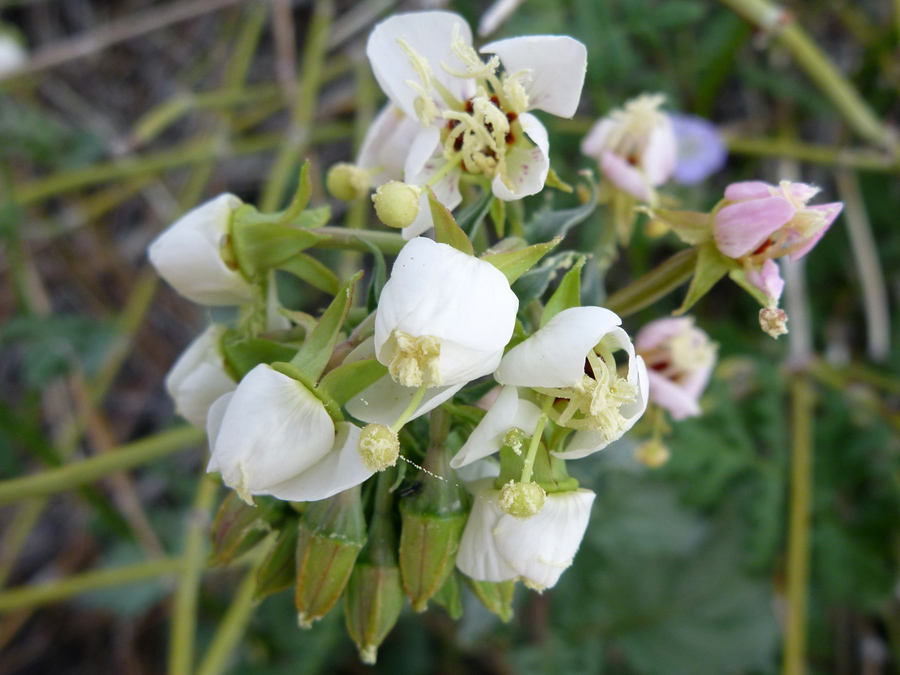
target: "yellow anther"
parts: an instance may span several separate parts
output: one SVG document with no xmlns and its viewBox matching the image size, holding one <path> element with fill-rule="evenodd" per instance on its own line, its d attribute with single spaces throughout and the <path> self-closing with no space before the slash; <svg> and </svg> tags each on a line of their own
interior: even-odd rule
<svg viewBox="0 0 900 675">
<path fill-rule="evenodd" d="M 389 371 L 394 380 L 403 386 L 412 387 L 432 387 L 442 385 L 442 380 L 439 368 L 440 350 L 440 342 L 438 338 L 429 335 L 415 337 L 396 329 L 392 334 L 393 350 Z"/>
</svg>

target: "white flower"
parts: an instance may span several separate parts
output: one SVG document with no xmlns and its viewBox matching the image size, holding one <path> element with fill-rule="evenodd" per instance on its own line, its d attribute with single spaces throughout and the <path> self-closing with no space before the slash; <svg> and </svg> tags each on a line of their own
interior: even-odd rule
<svg viewBox="0 0 900 675">
<path fill-rule="evenodd" d="M 356 162 L 357 166 L 372 172 L 369 180 L 374 188 L 393 180 L 403 180 L 405 160 L 413 141 L 421 129 L 418 118 L 408 116 L 394 104 L 388 103 L 375 118 L 370 126 L 360 147 Z"/>
<path fill-rule="evenodd" d="M 475 500 L 463 533 L 457 557 L 457 566 L 463 573 L 476 580 L 496 582 L 521 578 L 529 587 L 540 591 L 554 586 L 563 572 L 571 565 L 585 533 L 595 495 L 592 491 L 581 489 L 570 492 L 550 493 L 542 510 L 530 518 L 521 520 L 501 511 L 498 504 L 499 491 L 493 488 L 493 479 L 485 479 L 474 485 Z"/>
<path fill-rule="evenodd" d="M 321 401 L 301 383 L 263 364 L 248 373 L 232 394 L 227 394 L 215 402 L 209 411 L 207 428 L 212 454 L 207 470 L 220 472 L 225 483 L 237 491 L 244 501 L 252 502 L 251 495 L 266 494 L 292 501 L 309 501 L 323 499 L 362 482 L 373 474 L 362 466 L 356 447 L 360 430 L 349 423 L 334 424 Z"/>
<path fill-rule="evenodd" d="M 583 154 L 596 158 L 605 177 L 619 189 L 645 202 L 652 202 L 654 198 L 654 188 L 666 182 L 675 170 L 677 153 L 677 141 L 668 115 L 658 109 L 665 99 L 662 95 L 649 95 L 645 94 L 627 102 L 623 108 L 614 110 L 596 123 L 582 142 L 581 149 Z"/>
<path fill-rule="evenodd" d="M 478 32 L 479 36 L 484 37 L 491 34 L 514 13 L 517 8 L 522 4 L 523 0 L 496 0 L 484 13 L 479 21 Z"/>
<path fill-rule="evenodd" d="M 162 277 L 181 295 L 198 304 L 215 306 L 243 304 L 254 299 L 253 288 L 236 268 L 231 267 L 222 256 L 222 250 L 228 243 L 232 214 L 242 203 L 236 196 L 226 193 L 206 202 L 183 216 L 155 239 L 148 250 L 150 261 Z"/>
<path fill-rule="evenodd" d="M 4 76 L 17 70 L 27 62 L 28 55 L 21 43 L 15 37 L 0 30 L 0 77 Z"/>
<path fill-rule="evenodd" d="M 219 398 L 235 389 L 237 385 L 225 370 L 225 362 L 219 345 L 226 328 L 213 324 L 191 343 L 178 359 L 167 376 L 165 382 L 166 389 L 175 403 L 176 411 L 197 428 L 205 428 L 209 408 Z"/>
<path fill-rule="evenodd" d="M 417 185 L 431 185 L 438 199 L 451 210 L 461 201 L 458 184 L 462 172 L 484 175 L 491 183 L 494 196 L 504 200 L 519 199 L 542 190 L 549 168 L 549 147 L 546 130 L 528 111 L 536 109 L 571 118 L 578 106 L 586 68 L 586 48 L 579 42 L 567 36 L 533 36 L 497 41 L 480 49 L 483 54 L 492 54 L 485 63 L 472 47 L 471 29 L 459 15 L 446 12 L 425 12 L 395 15 L 377 26 L 368 40 L 367 53 L 377 80 L 394 105 L 410 118 L 419 120 L 421 127 L 412 144 L 397 143 L 397 153 L 405 156 L 405 182 Z M 423 232 L 433 225 L 426 201 L 416 221 L 403 232 L 409 238 Z M 506 73 L 498 73 L 501 63 Z"/>
<path fill-rule="evenodd" d="M 540 409 L 534 402 L 521 398 L 516 387 L 508 386 L 503 388 L 485 416 L 472 432 L 466 442 L 452 459 L 450 464 L 455 470 L 496 453 L 505 445 L 512 443 L 511 447 L 515 449 L 515 445 L 533 434 L 541 413 Z M 510 435 L 510 430 L 516 430 Z"/>
<path fill-rule="evenodd" d="M 532 388 L 539 393 L 566 401 L 554 405 L 549 414 L 554 423 L 577 430 L 564 451 L 554 454 L 565 459 L 579 458 L 600 450 L 619 438 L 634 425 L 646 409 L 648 393 L 648 378 L 643 359 L 635 356 L 634 348 L 627 334 L 620 327 L 621 319 L 611 311 L 598 307 L 576 307 L 562 311 L 534 334 L 506 354 L 495 374 L 498 383 Z M 614 350 L 623 350 L 627 356 L 627 376 L 620 377 L 614 355 Z"/>
<path fill-rule="evenodd" d="M 377 359 L 389 369 L 389 375 L 370 387 L 346 406 L 357 419 L 391 425 L 406 407 L 419 387 L 428 387 L 425 398 L 413 417 L 423 414 L 449 398 L 467 382 L 492 372 L 498 365 L 515 326 L 518 301 L 505 276 L 489 263 L 428 239 L 415 238 L 404 246 L 394 264 L 390 278 L 382 290 L 376 315 L 374 340 L 370 348 Z"/>
</svg>

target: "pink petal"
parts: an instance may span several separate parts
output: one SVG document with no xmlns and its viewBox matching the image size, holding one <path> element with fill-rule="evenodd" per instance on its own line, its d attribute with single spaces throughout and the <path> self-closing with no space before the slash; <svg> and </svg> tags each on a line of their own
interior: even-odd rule
<svg viewBox="0 0 900 675">
<path fill-rule="evenodd" d="M 764 199 L 772 196 L 771 190 L 776 190 L 775 186 L 769 184 L 761 181 L 745 181 L 731 184 L 726 187 L 724 194 L 725 198 L 730 201 L 744 201 L 754 199 Z"/>
<path fill-rule="evenodd" d="M 780 274 L 780 270 L 777 263 L 770 259 L 765 262 L 760 270 L 752 270 L 747 273 L 747 280 L 763 292 L 769 300 L 770 304 L 777 304 L 780 299 L 785 283 Z"/>
<path fill-rule="evenodd" d="M 701 411 L 698 401 L 699 397 L 687 391 L 669 379 L 651 369 L 647 371 L 650 388 L 650 398 L 652 402 L 668 411 L 674 420 L 679 420 L 700 415 Z"/>
<path fill-rule="evenodd" d="M 800 259 L 806 255 L 818 242 L 830 227 L 843 208 L 843 202 L 838 202 L 808 207 L 807 208 L 812 209 L 826 213 L 826 225 L 809 238 L 803 246 L 791 253 L 790 260 L 795 261 Z"/>
<path fill-rule="evenodd" d="M 796 212 L 794 206 L 784 197 L 767 197 L 767 198 L 735 203 L 721 209 L 716 215 L 714 221 L 714 235 L 718 248 L 724 255 L 734 258 L 739 258 L 756 250 L 769 236 L 791 220 Z"/>
<path fill-rule="evenodd" d="M 618 188 L 643 201 L 649 201 L 651 197 L 650 189 L 644 176 L 638 169 L 614 153 L 605 151 L 600 158 L 600 169 L 604 176 Z"/>
<path fill-rule="evenodd" d="M 667 340 L 690 330 L 694 324 L 694 319 L 690 317 L 678 317 L 657 319 L 642 327 L 635 337 L 634 344 L 636 352 L 648 352 Z"/>
</svg>

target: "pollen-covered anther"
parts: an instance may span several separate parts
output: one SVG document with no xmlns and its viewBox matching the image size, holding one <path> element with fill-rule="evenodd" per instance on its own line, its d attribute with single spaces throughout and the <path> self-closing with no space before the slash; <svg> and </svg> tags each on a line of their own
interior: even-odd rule
<svg viewBox="0 0 900 675">
<path fill-rule="evenodd" d="M 498 499 L 498 504 L 501 510 L 510 515 L 523 520 L 534 516 L 542 510 L 547 498 L 547 494 L 541 486 L 533 482 L 527 483 L 518 482 L 511 480 L 500 489 Z"/>
<path fill-rule="evenodd" d="M 388 427 L 380 424 L 370 424 L 362 429 L 357 448 L 363 465 L 369 470 L 375 472 L 381 471 L 396 464 L 399 456 L 399 441 L 397 433 Z"/>
<path fill-rule="evenodd" d="M 514 426 L 513 428 L 509 429 L 504 438 L 504 445 L 509 447 L 517 455 L 521 455 L 524 441 L 527 436 L 524 431 Z"/>
<path fill-rule="evenodd" d="M 389 366 L 389 373 L 396 382 L 406 387 L 432 387 L 442 385 L 442 380 L 439 368 L 440 362 L 440 339 L 431 335 L 419 336 L 412 336 L 396 329 L 391 336 L 394 343 L 392 357 Z"/>
<path fill-rule="evenodd" d="M 770 336 L 776 339 L 781 335 L 789 333 L 786 325 L 788 320 L 787 314 L 783 310 L 773 307 L 769 307 L 760 309 L 759 318 L 761 329 Z"/>
</svg>

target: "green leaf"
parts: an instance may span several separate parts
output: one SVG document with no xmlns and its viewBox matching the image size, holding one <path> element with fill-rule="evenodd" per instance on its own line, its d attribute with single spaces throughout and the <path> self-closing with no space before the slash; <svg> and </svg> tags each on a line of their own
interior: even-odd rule
<svg viewBox="0 0 900 675">
<path fill-rule="evenodd" d="M 731 269 L 728 276 L 736 283 L 749 293 L 760 305 L 764 307 L 768 306 L 768 299 L 764 292 L 751 283 L 747 278 L 743 268 Z"/>
<path fill-rule="evenodd" d="M 543 326 L 562 310 L 581 306 L 580 274 L 587 258 L 586 256 L 581 256 L 576 261 L 573 267 L 563 278 L 558 287 L 546 304 L 542 313 L 540 325 Z"/>
<path fill-rule="evenodd" d="M 474 238 L 482 221 L 493 208 L 494 203 L 503 202 L 495 198 L 490 190 L 486 190 L 473 202 L 460 211 L 457 221 L 458 225 L 467 235 L 470 239 Z"/>
<path fill-rule="evenodd" d="M 511 284 L 541 260 L 545 255 L 562 241 L 563 236 L 557 236 L 548 242 L 533 245 L 517 251 L 488 254 L 481 256 L 481 260 L 488 262 L 502 272 Z"/>
<path fill-rule="evenodd" d="M 254 600 L 259 601 L 268 596 L 285 590 L 293 586 L 296 581 L 296 554 L 299 532 L 295 521 L 287 521 L 281 530 L 275 544 L 270 550 L 257 572 Z"/>
<path fill-rule="evenodd" d="M 312 187 L 310 175 L 310 161 L 308 158 L 302 166 L 299 174 L 298 187 L 287 209 L 280 214 L 280 223 L 286 223 L 291 221 L 302 213 L 308 204 L 311 195 Z"/>
<path fill-rule="evenodd" d="M 458 571 L 454 570 L 437 594 L 432 598 L 435 603 L 446 610 L 451 619 L 458 621 L 463 615 L 461 574 Z"/>
<path fill-rule="evenodd" d="M 737 263 L 719 252 L 713 240 L 698 247 L 698 254 L 696 267 L 686 296 L 680 308 L 673 313 L 680 316 L 686 312 L 698 301 L 728 272 L 737 267 Z"/>
<path fill-rule="evenodd" d="M 232 249 L 239 267 L 243 274 L 250 279 L 256 278 L 265 273 L 270 269 L 278 267 L 292 257 L 326 238 L 322 235 L 290 225 L 253 220 L 253 214 L 245 211 L 246 205 L 235 211 L 231 232 Z"/>
<path fill-rule="evenodd" d="M 346 402 L 366 389 L 388 373 L 387 367 L 383 365 L 374 358 L 369 358 L 339 366 L 328 372 L 319 383 L 318 388 L 323 391 L 339 405 L 343 406 Z"/>
<path fill-rule="evenodd" d="M 519 298 L 521 307 L 534 299 L 542 297 L 547 290 L 551 282 L 558 277 L 562 270 L 569 270 L 581 254 L 571 251 L 566 251 L 546 257 L 537 267 L 535 267 L 524 274 L 514 283 L 513 290 Z"/>
<path fill-rule="evenodd" d="M 364 274 L 361 270 L 355 275 L 340 289 L 314 329 L 290 363 L 297 368 L 310 380 L 314 382 L 319 379 L 332 354 L 339 334 L 352 302 L 354 286 Z"/>
<path fill-rule="evenodd" d="M 307 254 L 300 253 L 280 264 L 277 269 L 292 274 L 316 288 L 331 295 L 336 295 L 340 288 L 340 282 L 336 275 L 325 265 L 315 258 Z"/>
<path fill-rule="evenodd" d="M 297 217 L 292 220 L 292 224 L 298 227 L 306 229 L 313 229 L 325 226 L 331 218 L 331 207 L 327 205 L 320 207 L 304 211 Z"/>
<path fill-rule="evenodd" d="M 505 233 L 506 215 L 506 202 L 500 199 L 496 199 L 491 202 L 490 213 L 491 218 L 494 225 L 495 232 L 498 238 L 502 239 Z"/>
<path fill-rule="evenodd" d="M 589 172 L 585 172 L 586 179 L 591 189 L 590 199 L 583 205 L 570 209 L 558 211 L 540 211 L 527 227 L 527 231 L 529 240 L 545 240 L 551 237 L 562 235 L 563 236 L 573 227 L 583 222 L 592 215 L 597 206 L 597 199 L 598 193 L 596 184 Z"/>
<path fill-rule="evenodd" d="M 258 508 L 249 506 L 239 499 L 236 493 L 230 491 L 220 506 L 212 526 L 210 536 L 212 549 L 210 555 L 210 564 L 226 565 L 251 549 L 263 539 L 271 530 L 270 526 L 262 517 Z"/>
<path fill-rule="evenodd" d="M 226 362 L 232 371 L 235 379 L 240 380 L 255 367 L 260 364 L 269 364 L 280 361 L 290 361 L 296 353 L 297 349 L 261 338 L 239 339 L 237 333 L 233 332 L 226 335 L 222 342 L 222 348 Z"/>
<path fill-rule="evenodd" d="M 430 187 L 427 188 L 430 207 L 434 223 L 436 241 L 450 246 L 469 255 L 474 255 L 474 250 L 471 242 L 466 234 L 459 226 L 448 209 L 438 201 Z"/>
<path fill-rule="evenodd" d="M 561 179 L 552 167 L 549 170 L 547 178 L 545 182 L 545 187 L 557 189 L 563 192 L 570 194 L 574 192 L 574 188 L 572 186 Z"/>
<path fill-rule="evenodd" d="M 496 615 L 505 623 L 509 622 L 513 616 L 512 601 L 515 588 L 515 581 L 498 582 L 478 581 L 463 575 L 463 580 L 487 609 Z"/>
</svg>

